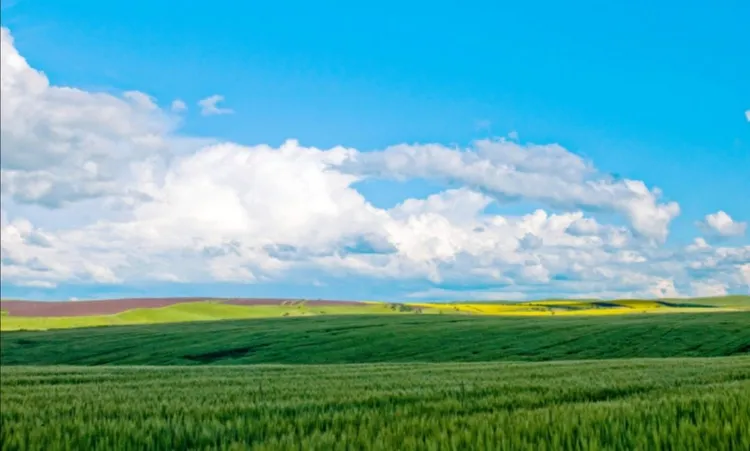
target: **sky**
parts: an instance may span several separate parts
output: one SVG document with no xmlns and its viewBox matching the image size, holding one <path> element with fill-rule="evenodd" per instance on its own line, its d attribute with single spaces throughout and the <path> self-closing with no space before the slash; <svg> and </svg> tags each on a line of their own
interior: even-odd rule
<svg viewBox="0 0 750 451">
<path fill-rule="evenodd" d="M 218 296 L 408 300 L 671 297 L 750 293 L 750 42 L 746 28 L 750 2 L 678 2 L 470 2 L 228 2 L 2 0 L 2 93 L 1 97 L 2 255 L 0 277 L 3 298 L 72 299 L 142 296 Z"/>
</svg>

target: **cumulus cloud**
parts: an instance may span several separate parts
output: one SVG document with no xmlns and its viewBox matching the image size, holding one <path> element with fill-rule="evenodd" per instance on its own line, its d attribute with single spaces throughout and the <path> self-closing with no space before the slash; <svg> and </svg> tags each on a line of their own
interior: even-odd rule
<svg viewBox="0 0 750 451">
<path fill-rule="evenodd" d="M 100 284 L 151 282 L 182 283 L 238 282 L 264 283 L 303 273 L 313 280 L 360 277 L 372 279 L 412 281 L 427 284 L 408 292 L 417 297 L 456 297 L 460 291 L 476 297 L 520 298 L 541 295 L 579 296 L 583 295 L 672 297 L 720 286 L 732 291 L 749 286 L 750 247 L 713 247 L 701 239 L 682 249 L 668 250 L 656 245 L 667 238 L 671 221 L 679 214 L 679 205 L 662 199 L 659 190 L 636 180 L 613 180 L 588 161 L 558 145 L 536 145 L 504 140 L 480 140 L 460 150 L 437 144 L 402 144 L 367 152 L 340 146 L 322 150 L 289 140 L 279 146 L 208 142 L 178 134 L 179 99 L 163 110 L 150 95 L 132 90 L 119 96 L 53 85 L 42 72 L 30 67 L 14 47 L 11 34 L 3 27 L 2 34 L 2 236 L 0 277 L 4 283 L 48 288 L 63 283 Z M 389 207 L 375 207 L 356 187 L 366 180 L 409 180 L 417 177 L 444 184 L 444 190 L 422 198 L 407 198 Z M 532 201 L 537 207 L 524 214 L 501 214 L 491 209 L 517 200 Z M 201 100 L 202 109 L 217 115 L 219 95 Z M 601 222 L 601 211 L 621 217 L 616 225 Z"/>
<path fill-rule="evenodd" d="M 155 110 L 158 108 L 152 97 L 144 93 L 137 91 L 127 91 L 123 93 L 123 97 L 131 102 L 136 106 L 142 109 L 147 110 Z"/>
<path fill-rule="evenodd" d="M 598 171 L 588 162 L 558 145 L 523 145 L 509 141 L 480 140 L 467 149 L 453 149 L 438 144 L 422 145 L 401 145 L 390 147 L 380 152 L 354 153 L 345 168 L 363 176 L 398 179 L 421 178 L 457 182 L 489 194 L 499 201 L 526 199 L 542 202 L 552 207 L 577 208 L 593 211 L 605 210 L 619 213 L 626 217 L 636 232 L 650 239 L 664 241 L 667 237 L 669 224 L 681 211 L 676 202 L 661 202 L 659 190 L 648 188 L 643 182 L 635 180 L 613 180 Z"/>
<path fill-rule="evenodd" d="M 517 301 L 526 300 L 526 294 L 521 292 L 505 291 L 500 290 L 496 291 L 488 290 L 454 290 L 439 288 L 434 288 L 407 294 L 407 298 L 418 299 L 453 301 L 462 300 L 494 300 Z"/>
<path fill-rule="evenodd" d="M 61 282 L 70 281 L 87 281 L 99 283 L 110 283 L 119 281 L 112 271 L 117 269 L 117 258 L 108 252 L 97 253 L 95 260 L 88 260 L 80 247 L 82 242 L 65 242 L 66 234 L 53 233 L 47 232 L 32 225 L 29 221 L 18 219 L 2 224 L 1 231 L 3 239 L 0 246 L 2 262 L 2 279 L 14 281 L 21 286 L 52 287 Z"/>
<path fill-rule="evenodd" d="M 748 111 L 745 111 L 745 116 L 747 121 L 750 122 L 750 110 L 746 110 Z"/>
<path fill-rule="evenodd" d="M 106 196 L 136 197 L 142 194 L 130 191 L 129 179 L 135 176 L 131 169 L 145 161 L 166 155 L 169 149 L 168 139 L 174 124 L 170 117 L 159 110 L 149 95 L 134 91 L 125 92 L 122 97 L 51 85 L 44 73 L 31 68 L 14 47 L 12 35 L 3 27 L 0 36 L 0 71 L 2 78 L 0 97 L 0 145 L 2 149 L 2 193 L 22 203 L 36 203 L 51 207 L 59 207 L 69 201 Z"/>
<path fill-rule="evenodd" d="M 750 263 L 746 264 L 740 265 L 738 267 L 738 276 L 739 282 L 747 287 L 750 293 Z"/>
<path fill-rule="evenodd" d="M 723 211 L 719 211 L 713 214 L 706 215 L 703 221 L 699 223 L 699 226 L 711 233 L 722 237 L 743 236 L 747 228 L 747 223 L 735 221 L 730 215 Z"/>
<path fill-rule="evenodd" d="M 218 107 L 218 103 L 222 102 L 224 99 L 224 97 L 220 95 L 213 95 L 200 100 L 198 104 L 201 108 L 201 114 L 204 116 L 214 115 L 231 114 L 234 112 L 232 109 L 226 108 L 222 108 Z"/>
<path fill-rule="evenodd" d="M 691 283 L 693 295 L 699 297 L 712 297 L 723 296 L 727 295 L 727 288 L 726 284 L 720 282 L 710 281 L 697 281 Z"/>
<path fill-rule="evenodd" d="M 689 252 L 698 252 L 712 249 L 711 247 L 704 238 L 698 237 L 694 239 L 693 243 L 687 246 L 686 250 Z"/>
<path fill-rule="evenodd" d="M 170 107 L 173 112 L 182 112 L 187 110 L 187 106 L 185 102 L 180 99 L 176 99 L 171 103 L 171 107 Z"/>
</svg>

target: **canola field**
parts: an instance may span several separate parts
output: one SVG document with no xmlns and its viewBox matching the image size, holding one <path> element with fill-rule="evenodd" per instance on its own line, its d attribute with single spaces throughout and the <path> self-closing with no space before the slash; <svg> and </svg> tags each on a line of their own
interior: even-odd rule
<svg viewBox="0 0 750 451">
<path fill-rule="evenodd" d="M 430 364 L 298 365 L 155 367 L 1 367 L 0 437 L 3 450 L 188 450 L 351 450 L 597 450 L 750 450 L 750 356 L 721 358 L 604 360 L 583 362 Z"/>
</svg>

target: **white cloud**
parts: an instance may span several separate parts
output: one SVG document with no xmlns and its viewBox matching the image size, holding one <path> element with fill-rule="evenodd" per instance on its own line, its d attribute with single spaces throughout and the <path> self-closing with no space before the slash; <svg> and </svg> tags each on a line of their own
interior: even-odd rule
<svg viewBox="0 0 750 451">
<path fill-rule="evenodd" d="M 745 112 L 745 116 L 748 122 L 749 121 L 750 123 L 750 110 L 746 110 Z"/>
<path fill-rule="evenodd" d="M 156 110 L 158 107 L 154 101 L 152 97 L 144 93 L 137 91 L 127 91 L 123 93 L 123 97 L 133 103 L 137 107 L 146 110 Z"/>
<path fill-rule="evenodd" d="M 720 282 L 706 281 L 697 281 L 691 283 L 693 295 L 699 297 L 710 297 L 723 296 L 727 295 L 727 288 L 726 284 Z"/>
<path fill-rule="evenodd" d="M 176 99 L 171 103 L 171 107 L 170 107 L 173 112 L 182 112 L 187 110 L 187 106 L 185 102 L 180 99 Z"/>
<path fill-rule="evenodd" d="M 46 232 L 21 219 L 2 224 L 1 232 L 3 239 L 0 247 L 2 260 L 2 280 L 12 280 L 19 285 L 45 287 L 52 287 L 61 282 L 68 281 L 86 281 L 98 283 L 111 283 L 119 280 L 112 272 L 117 269 L 119 257 L 113 252 L 107 252 L 103 244 L 99 247 L 95 246 L 91 249 L 85 249 L 86 243 L 79 241 L 66 242 L 67 238 L 76 234 Z M 44 236 L 45 243 L 41 246 L 34 236 Z M 93 259 L 88 261 L 89 252 Z"/>
<path fill-rule="evenodd" d="M 723 211 L 719 211 L 713 214 L 706 215 L 703 221 L 698 225 L 712 233 L 723 237 L 738 236 L 744 235 L 747 228 L 747 223 L 733 220 L 732 217 Z"/>
<path fill-rule="evenodd" d="M 750 263 L 746 264 L 740 265 L 738 267 L 738 278 L 740 283 L 746 285 L 750 293 Z"/>
<path fill-rule="evenodd" d="M 459 300 L 510 301 L 517 301 L 526 299 L 526 295 L 522 292 L 504 291 L 470 290 L 453 290 L 438 288 L 431 289 L 410 293 L 406 297 L 414 299 L 437 300 L 444 300 L 455 301 Z"/>
<path fill-rule="evenodd" d="M 424 145 L 397 145 L 380 152 L 354 153 L 347 169 L 366 176 L 398 179 L 423 178 L 457 182 L 487 193 L 502 201 L 522 198 L 542 202 L 552 207 L 577 208 L 618 212 L 626 217 L 635 231 L 644 236 L 662 242 L 667 238 L 669 222 L 679 214 L 679 206 L 676 202 L 659 203 L 659 190 L 648 188 L 643 182 L 634 180 L 613 180 L 598 171 L 588 162 L 558 145 L 523 145 L 507 141 L 481 140 L 468 149 L 458 150 L 436 144 Z"/>
<path fill-rule="evenodd" d="M 652 297 L 659 298 L 673 298 L 680 297 L 680 293 L 676 288 L 673 280 L 669 279 L 663 279 L 658 281 L 650 288 L 649 293 Z"/>
<path fill-rule="evenodd" d="M 687 252 L 698 252 L 707 251 L 711 249 L 711 247 L 704 238 L 700 237 L 696 237 L 691 244 L 686 247 Z"/>
<path fill-rule="evenodd" d="M 18 55 L 9 32 L 2 28 L 2 258 L 0 275 L 4 283 L 46 288 L 65 283 L 98 284 L 153 282 L 188 283 L 278 281 L 302 272 L 321 283 L 336 277 L 411 281 L 429 285 L 407 290 L 414 296 L 461 297 L 458 292 L 478 297 L 521 298 L 554 295 L 652 296 L 671 297 L 706 287 L 695 283 L 722 284 L 728 291 L 748 287 L 750 247 L 712 247 L 702 238 L 684 249 L 669 251 L 657 245 L 667 237 L 671 220 L 679 213 L 678 204 L 660 200 L 660 192 L 636 180 L 614 180 L 577 155 L 558 145 L 523 145 L 518 142 L 483 140 L 459 150 L 436 144 L 399 145 L 368 152 L 342 147 L 319 149 L 290 140 L 278 147 L 209 142 L 179 135 L 174 128 L 180 122 L 146 94 L 130 90 L 120 97 L 54 85 Z M 409 198 L 390 208 L 376 207 L 356 189 L 357 183 L 369 179 L 407 179 L 424 178 L 445 183 L 447 189 L 421 199 Z M 516 199 L 533 201 L 538 207 L 526 214 L 497 214 L 488 209 Z M 621 216 L 623 225 L 601 223 L 601 211 Z M 216 110 L 221 97 L 213 96 L 200 106 Z M 180 110 L 176 100 L 169 109 Z"/>
<path fill-rule="evenodd" d="M 102 93 L 94 93 L 72 88 L 51 85 L 44 74 L 30 67 L 14 47 L 12 37 L 6 28 L 1 29 L 1 40 L 0 145 L 2 149 L 2 193 L 21 203 L 36 203 L 57 208 L 70 201 L 107 196 L 138 197 L 144 194 L 132 190 L 131 180 L 134 176 L 130 166 L 165 156 L 170 149 L 169 136 L 174 124 L 171 118 L 159 110 L 148 95 L 134 91 L 126 92 L 122 98 Z"/>
<path fill-rule="evenodd" d="M 204 116 L 214 115 L 231 114 L 234 112 L 232 109 L 226 108 L 222 108 L 218 107 L 218 103 L 223 101 L 224 97 L 220 95 L 213 95 L 203 99 L 198 102 L 198 104 L 201 108 L 201 114 Z"/>
</svg>

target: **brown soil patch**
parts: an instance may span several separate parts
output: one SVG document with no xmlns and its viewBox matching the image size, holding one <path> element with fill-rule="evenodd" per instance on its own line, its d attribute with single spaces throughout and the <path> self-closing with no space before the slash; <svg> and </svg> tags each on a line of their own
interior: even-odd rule
<svg viewBox="0 0 750 451">
<path fill-rule="evenodd" d="M 82 316 L 105 315 L 116 314 L 125 311 L 138 308 L 154 308 L 163 307 L 179 303 L 203 301 L 205 298 L 135 298 L 133 299 L 119 299 L 84 301 L 8 301 L 0 303 L 0 310 L 7 311 L 10 316 L 39 317 Z"/>
</svg>

